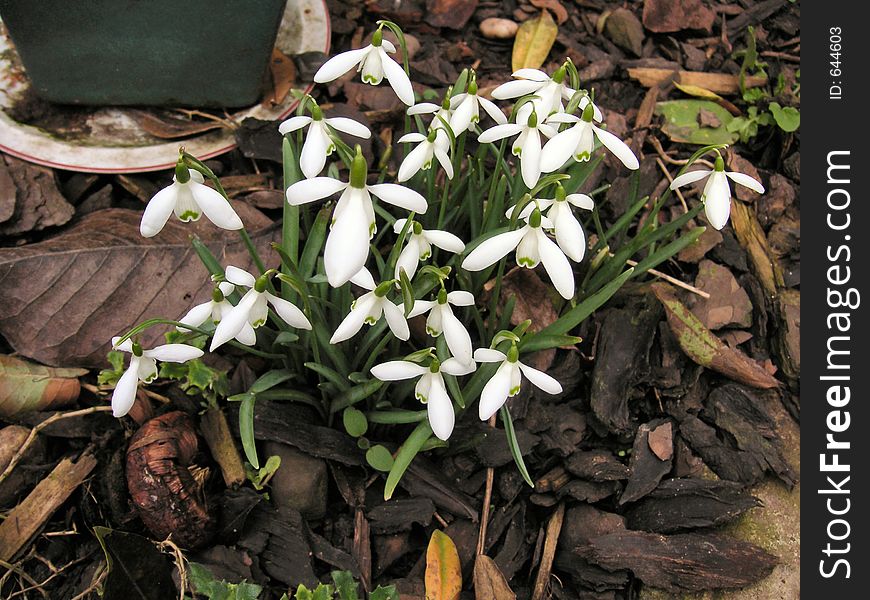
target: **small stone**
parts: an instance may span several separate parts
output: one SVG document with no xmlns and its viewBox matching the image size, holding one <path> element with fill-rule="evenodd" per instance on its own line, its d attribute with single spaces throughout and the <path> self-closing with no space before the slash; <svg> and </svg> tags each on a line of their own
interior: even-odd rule
<svg viewBox="0 0 870 600">
<path fill-rule="evenodd" d="M 489 39 L 510 39 L 514 38 L 518 29 L 518 24 L 512 20 L 501 18 L 487 18 L 482 21 L 479 26 L 481 32 L 483 36 Z"/>
<path fill-rule="evenodd" d="M 326 512 L 328 475 L 326 461 L 310 456 L 288 445 L 275 442 L 267 442 L 264 447 L 264 457 L 275 455 L 280 456 L 281 464 L 271 481 L 271 496 L 277 507 L 290 507 L 296 509 L 305 519 L 312 520 L 324 517 Z"/>
</svg>

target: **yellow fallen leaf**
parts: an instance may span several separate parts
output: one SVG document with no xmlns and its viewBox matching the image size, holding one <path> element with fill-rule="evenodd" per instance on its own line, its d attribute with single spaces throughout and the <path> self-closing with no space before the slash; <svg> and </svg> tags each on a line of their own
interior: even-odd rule
<svg viewBox="0 0 870 600">
<path fill-rule="evenodd" d="M 523 68 L 539 69 L 546 59 L 556 39 L 558 32 L 558 26 L 545 8 L 537 18 L 525 21 L 518 29 L 513 47 L 512 58 L 512 70 L 516 71 Z"/>
<path fill-rule="evenodd" d="M 461 566 L 456 546 L 449 536 L 439 530 L 435 530 L 432 535 L 427 549 L 425 579 L 426 600 L 455 600 L 459 598 L 462 586 Z"/>
<path fill-rule="evenodd" d="M 721 96 L 705 88 L 699 86 L 688 84 L 682 84 L 674 80 L 674 85 L 679 89 L 688 95 L 700 98 L 712 100 L 721 100 Z"/>
</svg>

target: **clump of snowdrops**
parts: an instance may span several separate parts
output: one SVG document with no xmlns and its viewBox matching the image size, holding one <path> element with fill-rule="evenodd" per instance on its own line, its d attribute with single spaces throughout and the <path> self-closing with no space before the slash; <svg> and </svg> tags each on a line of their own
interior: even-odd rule
<svg viewBox="0 0 870 600">
<path fill-rule="evenodd" d="M 156 236 L 173 214 L 184 222 L 206 217 L 220 228 L 239 231 L 256 271 L 220 264 L 203 243 L 193 242 L 214 283 L 213 294 L 175 320 L 152 319 L 111 340 L 114 349 L 132 354 L 111 398 L 115 416 L 121 417 L 131 409 L 139 382 L 149 383 L 158 376 L 157 362 L 185 363 L 227 345 L 268 359 L 272 365 L 247 392 L 228 399 L 240 402 L 241 439 L 248 460 L 258 468 L 252 412 L 258 398 L 302 402 L 314 406 L 328 423 L 340 414 L 347 432 L 358 437 L 372 467 L 388 472 L 385 496 L 389 498 L 416 453 L 449 444 L 456 419 L 470 410 L 485 422 L 499 414 L 517 467 L 530 484 L 506 401 L 520 392 L 523 379 L 545 394 L 561 394 L 562 384 L 524 359 L 533 352 L 578 344 L 571 332 L 630 279 L 639 277 L 695 241 L 705 228 L 689 226 L 703 207 L 712 226 L 722 229 L 728 220 L 731 197 L 729 179 L 763 193 L 760 183 L 743 174 L 726 172 L 717 146 L 699 149 L 688 165 L 709 152 L 716 157 L 713 171 L 681 170 L 670 189 L 708 177 L 700 202 L 672 222 L 662 223 L 659 214 L 671 190 L 653 200 L 632 192 L 627 212 L 605 231 L 592 196 L 578 190 L 608 152 L 631 171 L 640 165 L 631 148 L 604 127 L 597 98 L 583 88 L 570 59 L 551 74 L 524 68 L 490 93 L 495 101 L 514 101 L 501 107 L 481 95 L 474 71 L 465 69 L 439 102 L 417 102 L 407 67 L 389 57 L 398 49 L 382 35 L 389 28 L 404 47 L 404 36 L 395 23 L 380 21 L 369 46 L 332 56 L 318 71 L 314 81 L 325 84 L 355 69 L 366 84 L 387 83 L 408 107 L 404 133 L 376 165 L 369 165 L 356 141 L 373 135 L 365 125 L 344 117 L 326 117 L 312 96 L 304 96 L 295 115 L 282 123 L 285 197 L 281 240 L 270 257 L 260 255 L 214 173 L 198 159 L 181 150 L 172 184 L 152 197 L 141 219 L 142 236 Z M 515 298 L 501 298 L 502 280 L 513 265 L 534 270 L 555 289 L 560 317 L 553 323 L 510 325 Z M 396 453 L 369 442 L 364 435 L 371 423 L 414 425 Z M 146 327 L 172 325 L 171 343 L 144 350 L 136 339 Z M 412 337 L 408 319 L 425 315 L 425 338 Z M 390 152 L 401 158 L 397 173 L 388 170 Z M 598 239 L 590 250 L 585 228 L 593 227 Z M 645 206 L 645 219 L 634 222 Z"/>
</svg>

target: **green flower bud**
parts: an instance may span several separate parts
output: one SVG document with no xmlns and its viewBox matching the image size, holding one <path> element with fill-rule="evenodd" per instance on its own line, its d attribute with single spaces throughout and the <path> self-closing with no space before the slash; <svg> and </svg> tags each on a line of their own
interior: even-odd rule
<svg viewBox="0 0 870 600">
<path fill-rule="evenodd" d="M 219 303 L 223 301 L 225 298 L 224 294 L 222 292 L 219 287 L 215 287 L 213 291 L 212 298 L 215 303 Z"/>
<path fill-rule="evenodd" d="M 556 83 L 562 83 L 566 75 L 567 69 L 566 64 L 563 64 L 560 68 L 555 71 L 551 79 Z"/>
<path fill-rule="evenodd" d="M 527 121 L 527 126 L 530 128 L 536 128 L 538 123 L 537 114 L 536 116 L 536 111 L 533 109 L 530 114 Z"/>
<path fill-rule="evenodd" d="M 582 113 L 582 120 L 588 123 L 592 122 L 594 117 L 594 109 L 592 103 L 593 102 L 589 102 L 584 109 Z"/>
<path fill-rule="evenodd" d="M 141 345 L 137 342 L 133 342 L 132 345 L 132 354 L 137 357 L 139 357 L 143 356 L 143 350 Z"/>
<path fill-rule="evenodd" d="M 536 228 L 541 227 L 541 220 L 542 216 L 539 208 L 535 208 L 531 214 L 528 222 L 531 227 Z"/>
<path fill-rule="evenodd" d="M 721 156 L 717 156 L 717 157 L 714 164 L 714 170 L 718 172 L 720 172 L 724 171 L 724 161 L 722 157 Z"/>
<path fill-rule="evenodd" d="M 440 370 L 440 362 L 437 358 L 435 359 L 434 359 L 430 362 L 429 369 L 431 373 L 438 373 Z"/>
<path fill-rule="evenodd" d="M 508 362 L 514 363 L 518 361 L 519 351 L 517 346 L 514 342 L 511 347 L 507 354 L 507 358 Z"/>
<path fill-rule="evenodd" d="M 362 153 L 362 148 L 358 144 L 356 147 L 356 154 L 352 160 L 350 178 L 350 186 L 356 188 L 361 189 L 365 188 L 368 170 L 368 165 Z"/>
<path fill-rule="evenodd" d="M 442 286 L 442 288 L 439 292 L 437 298 L 438 303 L 442 305 L 447 303 L 448 301 L 448 297 L 447 299 L 448 294 L 444 288 Z"/>
<path fill-rule="evenodd" d="M 183 184 L 188 183 L 191 177 L 190 176 L 189 169 L 180 156 L 175 168 L 175 178 L 177 182 Z"/>
<path fill-rule="evenodd" d="M 565 189 L 559 182 L 556 187 L 555 196 L 556 201 L 559 202 L 565 201 L 567 195 Z"/>
<path fill-rule="evenodd" d="M 383 38 L 383 33 L 381 28 L 378 28 L 374 33 L 372 39 L 372 45 L 379 48 L 382 44 Z"/>
<path fill-rule="evenodd" d="M 422 225 L 418 222 L 414 221 L 412 227 L 413 233 L 416 235 L 421 235 L 423 230 Z"/>
</svg>

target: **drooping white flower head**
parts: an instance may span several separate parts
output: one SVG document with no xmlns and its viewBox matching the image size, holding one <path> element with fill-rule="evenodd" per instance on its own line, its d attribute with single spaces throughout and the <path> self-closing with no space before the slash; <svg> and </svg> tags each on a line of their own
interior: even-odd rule
<svg viewBox="0 0 870 600">
<path fill-rule="evenodd" d="M 573 270 L 564 252 L 545 234 L 544 229 L 553 229 L 553 224 L 549 219 L 541 216 L 540 209 L 535 207 L 527 219 L 527 224 L 518 229 L 499 234 L 485 240 L 467 255 L 461 266 L 468 271 L 480 271 L 494 264 L 516 248 L 516 262 L 520 267 L 533 268 L 542 263 L 555 288 L 563 298 L 570 299 L 574 297 L 575 286 Z"/>
<path fill-rule="evenodd" d="M 509 397 L 513 397 L 519 393 L 523 375 L 535 386 L 549 394 L 558 394 L 562 392 L 562 386 L 557 380 L 543 372 L 519 361 L 517 348 L 514 344 L 507 355 L 497 350 L 484 348 L 477 349 L 474 353 L 474 358 L 477 362 L 486 363 L 501 363 L 493 377 L 486 383 L 481 393 L 479 404 L 479 417 L 482 421 L 486 421 L 491 417 L 502 407 Z"/>
<path fill-rule="evenodd" d="M 359 148 L 352 164 L 350 181 L 346 183 L 329 177 L 316 177 L 298 182 L 290 186 L 285 194 L 290 205 L 300 205 L 327 197 L 338 192 L 342 192 L 334 210 L 329 235 L 325 244 L 324 259 L 327 278 L 331 287 L 339 287 L 348 281 L 364 267 L 369 253 L 369 241 L 376 231 L 375 216 L 371 195 L 400 208 L 421 214 L 427 211 L 427 200 L 415 191 L 397 184 L 366 184 L 367 166 Z"/>
<path fill-rule="evenodd" d="M 472 363 L 472 341 L 469 333 L 463 324 L 453 313 L 451 306 L 474 306 L 474 296 L 466 291 L 455 291 L 448 293 L 442 287 L 435 301 L 416 300 L 408 317 L 412 318 L 429 312 L 426 324 L 427 333 L 436 338 L 443 332 L 448 347 L 452 355 L 463 364 Z"/>
<path fill-rule="evenodd" d="M 197 221 L 203 214 L 218 227 L 229 230 L 241 230 L 244 225 L 226 198 L 215 190 L 205 185 L 203 175 L 197 171 L 179 165 L 173 178 L 173 183 L 157 192 L 147 205 L 140 224 L 140 232 L 143 237 L 153 237 L 163 229 L 170 215 L 174 212 L 182 222 Z"/>
<path fill-rule="evenodd" d="M 458 136 L 467 130 L 473 131 L 475 124 L 480 121 L 480 107 L 494 120 L 499 124 L 507 124 L 507 119 L 500 109 L 491 101 L 478 95 L 478 87 L 473 74 L 468 84 L 467 93 L 461 93 L 453 96 L 450 101 L 450 108 L 452 112 L 449 124 L 454 134 Z"/>
<path fill-rule="evenodd" d="M 226 280 L 237 286 L 250 288 L 233 308 L 223 315 L 215 330 L 210 348 L 211 352 L 232 339 L 242 335 L 241 341 L 250 339 L 250 333 L 245 332 L 248 326 L 255 330 L 267 321 L 269 305 L 273 308 L 276 314 L 289 325 L 300 329 L 311 330 L 311 324 L 302 311 L 292 303 L 271 293 L 267 289 L 272 272 L 268 272 L 259 278 L 240 268 L 229 265 L 226 269 Z"/>
<path fill-rule="evenodd" d="M 447 392 L 442 373 L 457 376 L 467 375 L 477 369 L 473 361 L 469 364 L 463 364 L 455 358 L 449 358 L 442 363 L 433 359 L 428 367 L 409 361 L 399 360 L 391 361 L 377 365 L 371 369 L 372 374 L 381 381 L 392 381 L 419 378 L 415 388 L 415 397 L 421 402 L 427 405 L 428 419 L 433 432 L 439 439 L 446 441 L 453 431 L 455 420 L 453 405 Z"/>
<path fill-rule="evenodd" d="M 530 190 L 537 184 L 541 174 L 541 153 L 542 149 L 541 134 L 549 138 L 555 136 L 557 132 L 554 127 L 539 120 L 538 115 L 532 103 L 527 103 L 521 107 L 516 116 L 516 123 L 509 123 L 497 125 L 485 131 L 477 138 L 480 143 L 487 143 L 516 135 L 519 135 L 514 141 L 511 148 L 512 153 L 520 158 L 522 180 Z"/>
<path fill-rule="evenodd" d="M 299 161 L 301 170 L 307 179 L 317 176 L 323 169 L 327 158 L 335 149 L 335 144 L 332 138 L 331 128 L 356 137 L 367 139 L 371 136 L 370 130 L 359 122 L 346 117 L 338 117 L 324 118 L 321 109 L 311 101 L 311 116 L 303 115 L 295 116 L 282 122 L 279 128 L 279 134 L 284 135 L 307 126 L 309 127 L 302 149 Z"/>
<path fill-rule="evenodd" d="M 571 206 L 587 210 L 594 210 L 594 201 L 588 195 L 579 193 L 567 194 L 561 185 L 557 185 L 555 199 L 538 199 L 526 205 L 520 213 L 520 218 L 527 219 L 537 206 L 550 222 L 558 246 L 572 261 L 579 262 L 583 260 L 586 250 L 586 235 L 582 226 L 573 213 Z M 509 219 L 513 211 L 513 207 L 506 210 L 506 215 Z"/>
<path fill-rule="evenodd" d="M 119 344 L 120 336 L 112 337 L 113 349 L 127 352 L 132 354 L 129 365 L 117 383 L 111 400 L 113 415 L 119 418 L 127 414 L 134 404 L 139 381 L 149 383 L 155 379 L 158 373 L 156 361 L 182 363 L 200 357 L 204 354 L 202 350 L 185 344 L 169 344 L 161 345 L 149 350 L 143 350 L 140 345 L 128 338 Z"/>
<path fill-rule="evenodd" d="M 406 155 L 399 168 L 397 180 L 403 182 L 408 180 L 421 170 L 428 170 L 432 165 L 434 157 L 445 171 L 448 178 L 452 179 L 454 174 L 453 167 L 448 154 L 450 143 L 449 137 L 443 128 L 436 128 L 432 127 L 427 135 L 420 133 L 409 133 L 401 137 L 397 142 L 402 143 L 417 143 L 418 145 Z"/>
<path fill-rule="evenodd" d="M 406 114 L 410 116 L 429 114 L 434 115 L 429 125 L 429 129 L 444 129 L 449 127 L 453 112 L 450 107 L 451 103 L 450 92 L 451 87 L 445 96 L 441 105 L 428 102 L 424 102 L 413 105 L 406 110 Z"/>
<path fill-rule="evenodd" d="M 412 279 L 418 267 L 420 261 L 428 259 L 431 255 L 431 249 L 432 245 L 452 253 L 457 254 L 464 251 L 465 245 L 460 238 L 451 233 L 440 230 L 424 230 L 418 222 L 414 221 L 409 228 L 406 234 L 407 244 L 400 254 L 396 262 L 395 277 L 399 279 L 400 272 L 403 268 L 409 279 Z M 398 219 L 394 225 L 394 232 L 398 234 L 404 229 L 407 219 Z"/>
<path fill-rule="evenodd" d="M 388 40 L 383 38 L 382 30 L 378 29 L 373 35 L 372 43 L 360 49 L 348 51 L 334 56 L 321 66 L 314 76 L 314 81 L 318 83 L 325 83 L 330 82 L 340 77 L 355 67 L 361 74 L 362 81 L 371 85 L 378 85 L 385 77 L 396 94 L 402 102 L 409 106 L 414 105 L 414 92 L 410 81 L 403 68 L 386 53 L 396 53 L 396 47 Z"/>
<path fill-rule="evenodd" d="M 542 151 L 541 162 L 541 168 L 543 172 L 552 172 L 562 167 L 569 158 L 573 157 L 575 161 L 580 162 L 588 161 L 593 151 L 596 138 L 628 168 L 634 170 L 639 168 L 639 163 L 637 158 L 629 147 L 615 135 L 595 125 L 593 121 L 594 113 L 593 105 L 589 103 L 583 110 L 582 117 L 560 113 L 551 116 L 548 122 L 574 123 L 574 125 L 559 133 L 547 142 Z"/>
<path fill-rule="evenodd" d="M 195 306 L 182 317 L 178 322 L 197 328 L 208 322 L 216 325 L 235 307 L 225 298 L 235 291 L 235 287 L 231 282 L 223 281 L 213 290 L 212 299 L 204 303 Z M 242 344 L 250 346 L 256 344 L 256 334 L 250 323 L 246 323 L 234 338 Z M 191 329 L 180 326 L 176 326 L 177 331 L 191 331 Z"/>
<path fill-rule="evenodd" d="M 752 177 L 738 172 L 728 172 L 724 170 L 724 162 L 721 157 L 717 157 L 713 170 L 699 170 L 686 172 L 674 179 L 670 185 L 672 190 L 685 185 L 708 178 L 702 194 L 702 200 L 705 204 L 705 213 L 710 223 L 715 229 L 720 230 L 726 225 L 730 216 L 731 198 L 731 191 L 728 178 L 760 194 L 765 192 L 763 185 Z"/>
<path fill-rule="evenodd" d="M 330 340 L 330 344 L 336 344 L 351 338 L 362 328 L 363 324 L 373 325 L 377 323 L 383 315 L 390 329 L 397 338 L 404 341 L 409 339 L 410 331 L 402 307 L 398 306 L 387 298 L 388 293 L 394 289 L 394 280 L 386 281 L 376 286 L 373 278 L 367 269 L 363 268 L 352 278 L 353 283 L 371 291 L 364 294 L 351 303 L 350 311 L 337 328 Z"/>
</svg>

